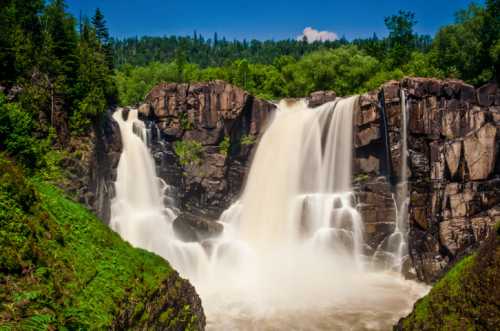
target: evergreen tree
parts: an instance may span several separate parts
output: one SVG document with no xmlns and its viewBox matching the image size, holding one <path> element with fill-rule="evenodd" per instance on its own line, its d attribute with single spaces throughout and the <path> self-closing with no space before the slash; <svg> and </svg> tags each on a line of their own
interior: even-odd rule
<svg viewBox="0 0 500 331">
<path fill-rule="evenodd" d="M 97 8 L 93 17 L 91 21 L 94 27 L 96 36 L 102 47 L 105 55 L 107 64 L 110 69 L 114 68 L 113 50 L 110 41 L 109 31 L 106 25 L 106 22 L 103 14 L 99 8 Z"/>
<path fill-rule="evenodd" d="M 400 10 L 398 14 L 388 17 L 386 17 L 384 21 L 386 26 L 389 31 L 389 35 L 388 39 L 390 47 L 389 54 L 390 66 L 399 66 L 409 61 L 411 54 L 415 49 L 414 45 L 415 37 L 413 30 L 414 25 L 417 23 L 414 13 Z"/>
</svg>

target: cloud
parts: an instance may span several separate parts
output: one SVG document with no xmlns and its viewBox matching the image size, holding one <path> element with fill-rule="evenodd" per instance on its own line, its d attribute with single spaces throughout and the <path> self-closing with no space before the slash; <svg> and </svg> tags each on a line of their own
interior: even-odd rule
<svg viewBox="0 0 500 331">
<path fill-rule="evenodd" d="M 338 39 L 338 35 L 334 32 L 328 31 L 319 31 L 311 27 L 307 27 L 303 30 L 303 34 L 297 37 L 297 40 L 301 40 L 305 37 L 307 37 L 308 42 L 311 43 L 315 41 L 333 41 Z"/>
</svg>

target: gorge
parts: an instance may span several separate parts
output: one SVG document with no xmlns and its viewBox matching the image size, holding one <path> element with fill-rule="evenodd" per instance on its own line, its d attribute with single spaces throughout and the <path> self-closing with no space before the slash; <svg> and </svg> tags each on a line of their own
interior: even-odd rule
<svg viewBox="0 0 500 331">
<path fill-rule="evenodd" d="M 222 330 L 488 331 L 499 329 L 500 317 L 500 0 L 387 3 L 320 2 L 285 6 L 271 2 L 139 2 L 56 0 L 7 0 L 0 3 L 0 293 L 0 331 L 107 330 L 142 330 L 175 331 Z"/>
<path fill-rule="evenodd" d="M 123 154 L 117 169 L 116 196 L 111 208 L 111 227 L 133 244 L 160 254 L 194 284 L 203 301 L 209 329 L 296 328 L 326 329 L 330 328 L 387 329 L 409 311 L 413 302 L 427 291 L 426 286 L 404 279 L 401 275 L 428 281 L 440 273 L 436 265 L 447 266 L 437 258 L 418 261 L 414 237 L 420 230 L 414 218 L 419 206 L 411 205 L 419 191 L 413 180 L 416 171 L 425 171 L 427 165 L 407 162 L 414 133 L 415 116 L 431 116 L 435 108 L 414 102 L 421 98 L 435 99 L 471 98 L 462 101 L 466 108 L 472 100 L 468 86 L 458 82 L 412 79 L 386 84 L 382 89 L 384 104 L 378 104 L 375 93 L 340 100 L 332 92 L 320 92 L 312 95 L 307 104 L 305 100 L 283 100 L 276 108 L 221 82 L 186 86 L 172 84 L 155 87 L 140 108 L 117 111 L 114 117 L 120 125 L 123 144 Z M 164 164 L 179 157 L 174 141 L 200 141 L 201 150 L 176 166 Z M 450 124 L 460 127 L 474 126 L 455 133 L 459 136 L 498 122 L 494 110 L 478 115 L 479 107 L 471 109 L 475 117 L 483 115 L 483 122 Z M 498 217 L 493 208 L 482 222 L 474 221 L 470 225 L 481 226 L 474 240 L 483 240 Z M 232 167 L 248 178 L 244 186 L 241 176 L 224 186 L 216 182 L 232 177 L 218 173 L 221 167 Z M 498 138 L 494 135 L 486 141 L 486 156 L 494 154 Z M 241 144 L 242 137 L 255 136 L 251 144 Z M 388 123 L 384 133 L 379 126 L 384 115 Z M 218 191 L 227 191 L 230 198 L 217 198 Z M 227 136 L 230 144 L 226 151 L 220 146 Z M 447 129 L 449 123 L 443 120 L 440 129 Z M 182 168 L 181 181 L 174 173 Z M 490 167 L 486 179 L 497 170 Z M 452 262 L 454 257 L 447 255 L 442 258 Z M 495 200 L 484 201 L 494 207 Z M 445 245 L 439 228 L 439 240 Z M 406 240 L 410 240 L 408 257 Z M 383 139 L 388 139 L 388 151 Z M 406 92 L 411 101 L 405 102 Z"/>
</svg>

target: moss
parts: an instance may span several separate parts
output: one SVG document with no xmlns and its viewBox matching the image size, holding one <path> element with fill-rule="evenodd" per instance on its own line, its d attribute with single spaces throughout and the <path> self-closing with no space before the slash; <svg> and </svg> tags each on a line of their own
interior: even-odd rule
<svg viewBox="0 0 500 331">
<path fill-rule="evenodd" d="M 173 271 L 162 258 L 140 249 L 133 248 L 82 206 L 66 198 L 60 190 L 38 178 L 27 179 L 20 170 L 4 157 L 0 155 L 0 256 L 0 329 L 8 329 L 15 325 L 27 330 L 84 329 L 109 329 L 115 318 L 132 302 L 143 302 L 149 294 L 154 292 Z M 140 310 L 141 304 L 137 304 L 136 309 Z"/>
<path fill-rule="evenodd" d="M 494 232 L 475 254 L 467 256 L 457 263 L 442 279 L 437 282 L 428 295 L 417 302 L 412 313 L 399 324 L 400 329 L 407 330 L 492 330 L 500 324 L 500 286 L 497 285 L 500 278 L 500 240 Z"/>
<path fill-rule="evenodd" d="M 171 318 L 174 312 L 173 308 L 169 308 L 159 316 L 161 317 L 159 318 L 162 323 L 167 323 Z"/>
</svg>

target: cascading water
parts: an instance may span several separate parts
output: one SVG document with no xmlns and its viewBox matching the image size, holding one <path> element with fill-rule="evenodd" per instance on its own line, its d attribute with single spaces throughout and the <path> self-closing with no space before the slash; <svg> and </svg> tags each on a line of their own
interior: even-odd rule
<svg viewBox="0 0 500 331">
<path fill-rule="evenodd" d="M 117 195 L 113 202 L 111 226 L 134 245 L 154 251 L 169 260 L 176 269 L 194 284 L 203 302 L 208 321 L 208 329 L 219 330 L 345 330 L 386 329 L 406 312 L 426 288 L 415 283 L 403 280 L 398 274 L 375 271 L 366 266 L 366 258 L 363 254 L 363 226 L 351 187 L 353 109 L 358 98 L 352 97 L 311 109 L 302 101 L 292 102 L 282 101 L 270 125 L 259 142 L 241 198 L 222 214 L 220 221 L 224 226 L 222 236 L 199 243 L 183 243 L 176 238 L 172 228 L 173 212 L 162 204 L 162 184 L 155 175 L 153 162 L 145 143 L 133 132 L 138 113 L 133 109 L 125 121 L 120 111 L 114 115 L 120 126 L 125 147 L 118 168 Z"/>
<path fill-rule="evenodd" d="M 174 210 L 165 205 L 164 201 L 169 200 L 167 193 L 170 187 L 156 176 L 154 161 L 146 144 L 150 138 L 150 130 L 145 127 L 144 123 L 138 120 L 138 113 L 136 109 L 130 109 L 126 115 L 127 119 L 124 119 L 125 114 L 122 109 L 114 113 L 113 117 L 119 125 L 123 144 L 123 151 L 117 168 L 116 195 L 111 204 L 111 214 L 110 227 L 133 245 L 155 252 L 169 261 L 183 274 L 193 274 L 203 261 L 205 254 L 200 245 L 182 242 L 175 237 L 172 224 L 176 216 Z"/>
<path fill-rule="evenodd" d="M 400 157 L 401 163 L 399 181 L 396 194 L 392 195 L 396 212 L 395 225 L 393 233 L 389 236 L 380 244 L 374 257 L 374 261 L 378 263 L 382 262 L 384 267 L 401 273 L 405 259 L 408 258 L 408 206 L 409 202 L 408 185 L 408 158 L 407 135 L 407 104 L 405 91 L 401 88 L 401 119 L 400 142 Z"/>
</svg>

